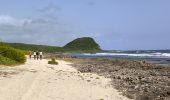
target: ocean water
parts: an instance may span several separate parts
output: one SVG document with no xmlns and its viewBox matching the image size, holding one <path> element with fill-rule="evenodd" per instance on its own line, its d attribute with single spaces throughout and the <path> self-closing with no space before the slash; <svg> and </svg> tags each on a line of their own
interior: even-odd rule
<svg viewBox="0 0 170 100">
<path fill-rule="evenodd" d="M 121 60 L 119 59 L 130 60 L 144 60 L 148 61 L 152 63 L 161 65 L 170 66 L 170 52 L 168 51 L 169 52 L 162 51 L 158 52 L 160 51 L 139 51 L 141 52 L 137 51 L 126 51 L 122 52 L 109 52 L 93 53 L 66 53 L 66 55 L 77 56 L 75 57 L 82 58 L 97 58 L 112 59 L 117 59 Z"/>
<path fill-rule="evenodd" d="M 149 58 L 147 57 L 152 58 L 170 58 L 170 53 L 135 53 L 137 54 L 133 53 L 96 53 L 92 54 L 88 53 L 83 53 L 79 55 L 88 56 L 124 56 L 128 57 L 126 56 L 131 57 L 146 57 Z"/>
</svg>

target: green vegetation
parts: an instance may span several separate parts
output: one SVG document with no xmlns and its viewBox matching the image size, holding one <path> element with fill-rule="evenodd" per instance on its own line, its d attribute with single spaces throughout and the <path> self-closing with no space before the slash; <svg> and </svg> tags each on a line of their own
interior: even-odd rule
<svg viewBox="0 0 170 100">
<path fill-rule="evenodd" d="M 52 46 L 42 45 L 27 44 L 22 43 L 6 43 L 9 45 L 17 49 L 25 50 L 36 51 L 50 52 L 58 52 L 56 51 L 62 52 L 63 51 L 61 47 Z"/>
<path fill-rule="evenodd" d="M 88 37 L 84 37 L 82 38 L 78 38 L 69 43 L 64 46 L 64 48 L 69 49 L 75 51 L 86 51 L 84 52 L 88 51 L 91 52 L 100 51 L 101 50 L 99 45 L 95 42 L 93 38 Z"/>
<path fill-rule="evenodd" d="M 99 46 L 94 40 L 94 39 L 87 37 L 83 37 L 85 38 L 80 38 L 76 39 L 71 42 L 67 44 L 63 47 L 52 46 L 42 45 L 27 44 L 19 43 L 6 43 L 9 45 L 17 49 L 26 50 L 36 51 L 51 52 L 51 53 L 54 52 L 96 52 L 101 51 L 100 47 Z"/>
<path fill-rule="evenodd" d="M 26 51 L 22 51 L 22 50 L 15 49 L 3 43 L 0 43 L 0 64 L 3 65 L 12 65 L 16 64 L 23 63 L 27 60 L 26 59 L 25 55 Z"/>
<path fill-rule="evenodd" d="M 4 53 L 0 54 L 5 57 L 9 58 L 16 61 L 23 63 L 26 61 L 25 54 L 21 51 L 7 46 L 3 47 L 5 46 L 0 46 L 0 51 Z"/>
<path fill-rule="evenodd" d="M 48 61 L 48 65 L 49 64 L 57 65 L 59 63 L 55 61 L 57 60 L 54 58 L 52 58 L 51 61 Z"/>
<path fill-rule="evenodd" d="M 10 59 L 6 57 L 0 55 L 0 65 L 12 65 L 19 64 L 17 61 Z"/>
</svg>

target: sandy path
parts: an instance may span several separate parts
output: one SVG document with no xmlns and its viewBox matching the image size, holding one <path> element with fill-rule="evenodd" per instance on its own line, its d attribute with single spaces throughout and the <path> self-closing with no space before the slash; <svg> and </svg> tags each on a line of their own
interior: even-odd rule
<svg viewBox="0 0 170 100">
<path fill-rule="evenodd" d="M 89 73 L 81 73 L 79 72 L 75 69 L 68 65 L 69 63 L 62 61 L 58 61 L 60 65 L 51 65 L 47 64 L 47 60 L 43 60 L 39 61 L 35 60 L 29 60 L 23 65 L 18 66 L 14 68 L 0 68 L 1 75 L 0 76 L 0 100 L 129 100 L 125 97 L 121 96 L 119 92 L 118 92 L 109 85 L 109 79 Z M 6 72 L 2 74 L 2 72 Z"/>
</svg>

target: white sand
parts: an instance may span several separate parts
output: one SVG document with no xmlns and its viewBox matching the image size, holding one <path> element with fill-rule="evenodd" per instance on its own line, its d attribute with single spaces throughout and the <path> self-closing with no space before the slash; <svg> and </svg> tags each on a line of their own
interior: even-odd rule
<svg viewBox="0 0 170 100">
<path fill-rule="evenodd" d="M 0 75 L 0 100 L 130 100 L 125 97 L 121 95 L 120 94 L 117 90 L 113 89 L 109 83 L 110 79 L 107 79 L 103 77 L 94 74 L 88 73 L 81 73 L 69 65 L 68 66 L 69 63 L 62 61 L 58 61 L 60 65 L 51 65 L 47 64 L 47 60 L 44 59 L 40 61 L 34 60 L 29 60 L 23 65 L 18 66 L 14 68 L 0 68 L 0 71 L 13 72 L 20 72 L 17 74 L 7 75 L 3 77 L 4 76 Z"/>
</svg>

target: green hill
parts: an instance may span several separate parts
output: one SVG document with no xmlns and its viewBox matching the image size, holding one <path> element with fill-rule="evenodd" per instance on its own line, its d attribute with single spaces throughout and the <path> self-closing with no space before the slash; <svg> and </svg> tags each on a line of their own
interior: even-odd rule
<svg viewBox="0 0 170 100">
<path fill-rule="evenodd" d="M 88 51 L 90 52 L 93 51 L 91 52 L 96 51 L 100 51 L 101 50 L 99 45 L 95 42 L 93 38 L 88 37 L 84 37 L 82 38 L 78 38 L 70 42 L 64 46 L 65 49 L 69 49 L 75 51 Z"/>
<path fill-rule="evenodd" d="M 26 50 L 36 51 L 51 52 L 96 52 L 101 50 L 99 45 L 95 42 L 93 38 L 87 37 L 82 37 L 84 38 L 79 38 L 74 40 L 71 42 L 67 44 L 63 47 L 52 46 L 42 45 L 29 44 L 19 43 L 6 43 L 9 45 L 17 49 Z"/>
</svg>

